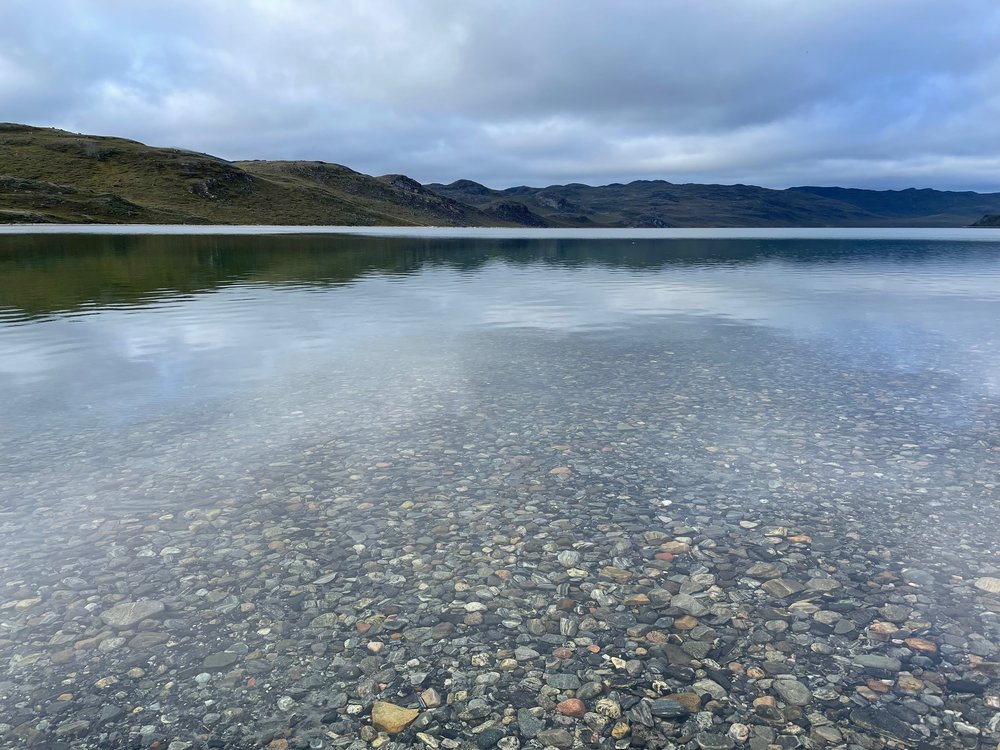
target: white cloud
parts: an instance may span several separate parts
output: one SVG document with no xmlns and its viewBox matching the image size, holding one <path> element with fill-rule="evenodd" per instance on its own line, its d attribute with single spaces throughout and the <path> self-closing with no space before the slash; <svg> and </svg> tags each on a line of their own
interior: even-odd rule
<svg viewBox="0 0 1000 750">
<path fill-rule="evenodd" d="M 734 0 L 725 4 L 626 0 L 616 3 L 511 0 L 456 3 L 443 0 L 354 0 L 332 3 L 315 0 L 151 0 L 141 3 L 89 0 L 7 0 L 0 9 L 0 105 L 7 119 L 115 134 L 237 158 L 311 158 L 338 161 L 370 173 L 403 172 L 422 180 L 476 179 L 495 185 L 662 177 L 674 181 L 748 182 L 776 186 L 807 183 L 1000 189 L 995 169 L 1000 153 L 994 130 L 1000 115 L 1000 7 L 989 0 L 804 3 L 799 0 Z"/>
</svg>

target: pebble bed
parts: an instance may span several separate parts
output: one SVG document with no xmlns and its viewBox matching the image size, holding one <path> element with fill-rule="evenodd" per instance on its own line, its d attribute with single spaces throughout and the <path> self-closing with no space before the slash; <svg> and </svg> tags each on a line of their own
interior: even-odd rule
<svg viewBox="0 0 1000 750">
<path fill-rule="evenodd" d="M 0 744 L 14 748 L 447 748 L 651 748 L 787 750 L 794 748 L 996 748 L 1000 739 L 1000 547 L 996 522 L 1000 405 L 942 371 L 901 374 L 834 362 L 818 347 L 755 328 L 676 319 L 634 331 L 568 335 L 500 330 L 304 375 L 234 412 L 210 411 L 3 447 L 23 460 L 0 469 L 0 495 L 11 499 L 0 514 Z"/>
</svg>

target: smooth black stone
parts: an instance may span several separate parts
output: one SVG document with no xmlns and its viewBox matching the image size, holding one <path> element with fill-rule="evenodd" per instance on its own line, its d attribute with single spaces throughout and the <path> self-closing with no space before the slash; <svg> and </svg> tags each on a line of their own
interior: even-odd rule
<svg viewBox="0 0 1000 750">
<path fill-rule="evenodd" d="M 668 699 L 658 699 L 651 702 L 649 710 L 652 715 L 661 718 L 677 718 L 689 715 L 690 713 L 686 707 L 677 701 Z"/>
<path fill-rule="evenodd" d="M 948 680 L 948 690 L 957 693 L 970 693 L 976 695 L 981 695 L 985 690 L 986 686 L 978 682 L 968 679 Z"/>
<path fill-rule="evenodd" d="M 495 728 L 491 728 L 484 731 L 479 734 L 476 740 L 476 744 L 479 750 L 487 750 L 495 746 L 505 735 L 503 731 Z"/>
</svg>

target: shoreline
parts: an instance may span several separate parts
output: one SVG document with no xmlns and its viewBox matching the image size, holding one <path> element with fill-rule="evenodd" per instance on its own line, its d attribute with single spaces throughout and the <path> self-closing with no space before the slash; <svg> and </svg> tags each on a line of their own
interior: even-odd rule
<svg viewBox="0 0 1000 750">
<path fill-rule="evenodd" d="M 206 225 L 74 224 L 0 224 L 0 235 L 183 235 L 196 236 L 265 234 L 270 235 L 315 235 L 320 234 L 389 237 L 505 239 L 617 239 L 648 240 L 739 239 L 795 240 L 800 239 L 860 240 L 924 240 L 992 242 L 1000 241 L 1000 228 L 989 227 L 927 228 L 897 227 L 872 228 L 866 227 L 834 228 L 830 227 L 722 228 L 631 228 L 627 229 L 609 228 L 578 229 L 574 228 L 456 227 L 424 226 L 419 227 L 314 225 Z"/>
</svg>

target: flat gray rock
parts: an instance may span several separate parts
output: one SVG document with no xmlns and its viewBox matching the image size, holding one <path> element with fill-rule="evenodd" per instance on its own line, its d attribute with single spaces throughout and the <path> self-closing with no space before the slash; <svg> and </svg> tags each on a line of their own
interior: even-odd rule
<svg viewBox="0 0 1000 750">
<path fill-rule="evenodd" d="M 900 660 L 895 658 L 868 654 L 855 657 L 854 664 L 867 670 L 874 670 L 890 672 L 899 672 L 902 666 Z"/>
<path fill-rule="evenodd" d="M 692 616 L 697 617 L 704 616 L 709 611 L 702 602 L 687 594 L 678 594 L 672 598 L 671 605 Z"/>
<path fill-rule="evenodd" d="M 224 651 L 207 656 L 203 661 L 202 668 L 208 671 L 212 671 L 221 670 L 233 665 L 239 660 L 239 654 L 228 651 Z"/>
<path fill-rule="evenodd" d="M 333 628 L 338 624 L 339 616 L 335 613 L 324 613 L 314 617 L 310 623 L 310 627 L 315 628 Z"/>
<path fill-rule="evenodd" d="M 710 679 L 705 678 L 697 681 L 693 684 L 691 690 L 698 695 L 709 694 L 714 700 L 724 700 L 728 695 L 726 690 L 716 682 Z"/>
<path fill-rule="evenodd" d="M 802 585 L 794 581 L 779 578 L 766 581 L 761 587 L 774 598 L 785 598 L 794 594 L 800 593 L 803 589 Z"/>
<path fill-rule="evenodd" d="M 517 711 L 517 722 L 520 735 L 525 738 L 533 738 L 546 727 L 544 719 L 537 716 L 526 708 L 522 708 Z"/>
<path fill-rule="evenodd" d="M 810 701 L 812 696 L 808 688 L 798 680 L 786 678 L 778 678 L 773 681 L 772 686 L 775 692 L 788 704 L 798 706 L 806 706 Z"/>
<path fill-rule="evenodd" d="M 520 646 L 514 650 L 514 657 L 519 661 L 526 661 L 540 657 L 540 653 L 537 651 L 528 647 Z"/>
<path fill-rule="evenodd" d="M 564 729 L 558 728 L 554 729 L 547 729 L 538 733 L 537 738 L 539 742 L 546 746 L 551 746 L 565 750 L 572 747 L 574 741 L 571 733 Z"/>
<path fill-rule="evenodd" d="M 550 686 L 560 690 L 575 690 L 581 687 L 581 680 L 574 674 L 557 673 L 546 676 L 546 681 Z"/>
<path fill-rule="evenodd" d="M 107 625 L 120 629 L 129 628 L 144 620 L 158 615 L 164 611 L 165 605 L 159 600 L 144 600 L 135 602 L 122 602 L 101 613 L 100 617 Z"/>
<path fill-rule="evenodd" d="M 758 579 L 771 579 L 780 578 L 784 571 L 784 567 L 774 563 L 766 562 L 757 562 L 746 571 L 747 576 Z"/>
</svg>

